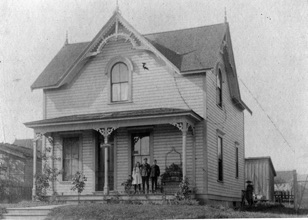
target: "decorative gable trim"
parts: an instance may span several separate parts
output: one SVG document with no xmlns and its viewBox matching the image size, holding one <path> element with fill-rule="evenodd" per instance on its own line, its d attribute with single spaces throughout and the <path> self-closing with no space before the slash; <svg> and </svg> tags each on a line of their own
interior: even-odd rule
<svg viewBox="0 0 308 220">
<path fill-rule="evenodd" d="M 94 38 L 76 60 L 67 70 L 60 79 L 56 85 L 52 86 L 45 87 L 44 89 L 51 89 L 58 88 L 65 84 L 70 83 L 75 76 L 84 66 L 90 59 L 100 54 L 103 48 L 108 42 L 113 40 L 124 39 L 132 44 L 132 49 L 139 50 L 144 50 L 149 51 L 156 55 L 160 59 L 164 61 L 165 63 L 171 67 L 171 69 L 180 74 L 180 70 L 162 54 L 147 40 L 140 34 L 121 16 L 119 12 L 115 11 L 113 15 L 106 24 L 101 30 Z"/>
<path fill-rule="evenodd" d="M 253 113 L 252 112 L 246 104 L 242 101 L 238 82 L 238 78 L 236 69 L 235 64 L 233 52 L 231 39 L 228 22 L 226 28 L 226 32 L 221 48 L 220 53 L 222 53 L 223 61 L 224 61 L 227 78 L 228 81 L 231 98 L 235 106 L 242 110 L 242 111 L 246 109 L 251 115 Z"/>
</svg>

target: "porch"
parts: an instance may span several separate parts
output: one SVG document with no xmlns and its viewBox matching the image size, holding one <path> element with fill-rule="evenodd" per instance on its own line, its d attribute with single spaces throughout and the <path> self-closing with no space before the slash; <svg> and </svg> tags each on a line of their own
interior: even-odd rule
<svg viewBox="0 0 308 220">
<path fill-rule="evenodd" d="M 95 200 L 107 201 L 113 198 L 120 198 L 124 201 L 133 197 L 118 193 L 125 190 L 121 184 L 128 179 L 135 162 L 141 162 L 146 156 L 151 164 L 154 159 L 156 159 L 161 169 L 161 174 L 165 172 L 165 167 L 169 166 L 173 163 L 178 164 L 182 169 L 182 174 L 183 178 L 188 176 L 192 178 L 195 174 L 194 150 L 195 140 L 195 125 L 203 119 L 194 112 L 190 110 L 174 109 L 149 109 L 147 110 L 139 110 L 85 115 L 69 116 L 26 123 L 27 126 L 33 128 L 37 134 L 34 140 L 34 152 L 35 150 L 36 142 L 39 138 L 44 137 L 46 146 L 51 148 L 51 156 L 56 156 L 60 157 L 60 161 L 51 163 L 51 167 L 65 170 L 76 169 L 77 166 L 87 177 L 86 188 L 81 198 L 87 201 L 97 201 Z M 75 200 L 74 192 L 70 192 L 70 175 L 63 174 L 60 181 L 53 184 L 52 189 L 60 195 L 60 198 L 68 200 Z M 158 199 L 160 200 L 168 194 L 172 195 L 175 192 L 164 192 L 164 194 L 158 195 L 134 195 L 133 198 L 139 200 Z M 67 157 L 65 150 L 69 142 L 71 144 L 70 151 L 73 156 Z M 74 157 L 76 162 L 70 162 L 73 168 L 68 168 L 67 161 L 74 161 Z M 35 195 L 35 183 L 33 186 L 33 195 Z M 34 173 L 36 173 L 36 167 L 34 167 Z"/>
</svg>

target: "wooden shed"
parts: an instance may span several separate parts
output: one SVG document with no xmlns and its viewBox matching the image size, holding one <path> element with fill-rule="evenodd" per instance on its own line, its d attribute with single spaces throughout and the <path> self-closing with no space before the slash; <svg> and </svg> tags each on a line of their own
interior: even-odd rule
<svg viewBox="0 0 308 220">
<path fill-rule="evenodd" d="M 277 175 L 270 157 L 251 157 L 249 158 L 245 158 L 245 181 L 249 180 L 253 182 L 254 190 L 254 194 L 259 197 L 258 198 L 262 197 L 262 199 L 265 199 L 270 201 L 274 201 L 274 177 Z"/>
</svg>

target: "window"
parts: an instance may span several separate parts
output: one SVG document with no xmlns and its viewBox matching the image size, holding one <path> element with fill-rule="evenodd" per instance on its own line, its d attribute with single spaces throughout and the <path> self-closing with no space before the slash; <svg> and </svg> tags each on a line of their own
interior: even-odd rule
<svg viewBox="0 0 308 220">
<path fill-rule="evenodd" d="M 127 101 L 128 99 L 129 85 L 129 72 L 128 68 L 126 64 L 122 62 L 119 62 L 114 64 L 111 70 L 111 101 L 114 102 Z"/>
<path fill-rule="evenodd" d="M 236 143 L 235 152 L 235 177 L 238 178 L 239 176 L 239 151 Z"/>
<path fill-rule="evenodd" d="M 138 134 L 132 134 L 132 157 L 132 167 L 134 167 L 135 163 L 138 162 L 141 164 L 143 163 L 143 159 L 146 158 L 148 159 L 147 163 L 151 164 L 150 157 L 150 134 L 148 133 L 140 133 Z"/>
<path fill-rule="evenodd" d="M 222 74 L 220 68 L 219 71 L 217 75 L 216 85 L 217 95 L 217 105 L 221 107 L 222 107 Z"/>
<path fill-rule="evenodd" d="M 218 181 L 223 181 L 223 140 L 219 135 L 217 139 L 218 155 Z"/>
<path fill-rule="evenodd" d="M 74 174 L 78 171 L 79 171 L 79 165 L 80 159 L 79 161 L 80 154 L 79 141 L 79 137 L 66 137 L 68 138 L 63 138 L 63 181 L 71 181 Z"/>
</svg>

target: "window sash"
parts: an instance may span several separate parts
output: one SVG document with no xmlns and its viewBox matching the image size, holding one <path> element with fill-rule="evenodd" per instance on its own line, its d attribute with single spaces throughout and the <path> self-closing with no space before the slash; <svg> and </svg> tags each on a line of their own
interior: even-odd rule
<svg viewBox="0 0 308 220">
<path fill-rule="evenodd" d="M 217 103 L 220 106 L 222 106 L 222 74 L 220 68 L 219 71 L 217 75 L 216 87 Z"/>
<path fill-rule="evenodd" d="M 144 158 L 147 158 L 149 164 L 151 163 L 150 158 L 150 134 L 133 134 L 132 137 L 132 141 L 133 145 L 132 150 L 133 150 L 132 155 L 132 166 L 133 168 L 137 161 L 138 162 L 141 164 L 142 164 Z"/>
<path fill-rule="evenodd" d="M 235 160 L 236 166 L 235 164 L 236 168 L 235 166 L 236 172 L 236 178 L 240 177 L 239 176 L 239 150 L 237 146 L 235 149 L 235 155 L 236 153 L 235 158 L 236 162 Z"/>
<path fill-rule="evenodd" d="M 111 71 L 111 100 L 112 102 L 123 101 L 127 101 L 128 99 L 129 85 L 129 72 L 128 68 L 125 63 L 119 62 L 113 66 L 113 67 Z"/>
<path fill-rule="evenodd" d="M 219 181 L 223 181 L 223 141 L 221 137 L 218 137 L 217 140 L 217 147 L 218 153 L 217 151 L 218 163 L 218 179 Z"/>
<path fill-rule="evenodd" d="M 71 137 L 67 138 L 63 138 L 63 181 L 70 181 L 75 173 L 79 170 L 79 152 L 80 148 L 79 143 L 79 137 Z"/>
</svg>

